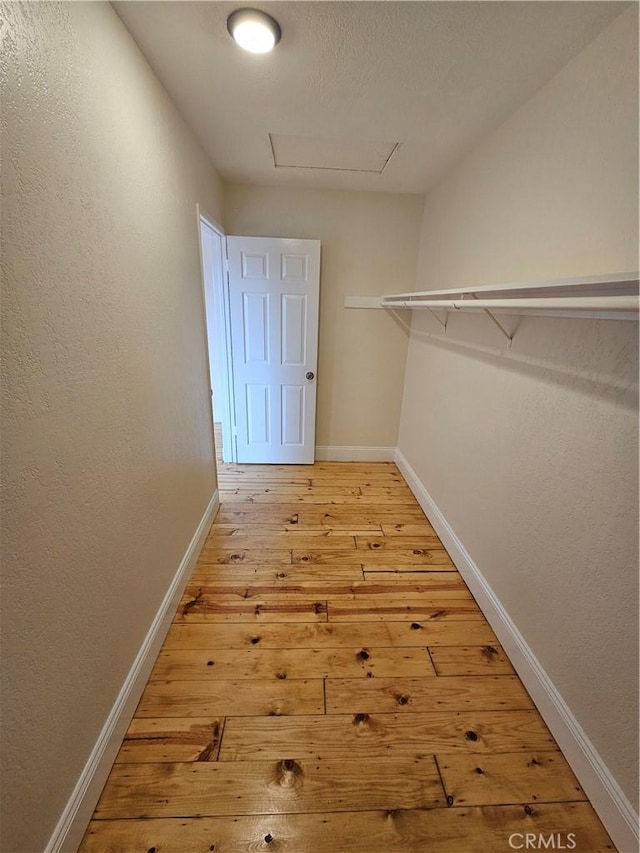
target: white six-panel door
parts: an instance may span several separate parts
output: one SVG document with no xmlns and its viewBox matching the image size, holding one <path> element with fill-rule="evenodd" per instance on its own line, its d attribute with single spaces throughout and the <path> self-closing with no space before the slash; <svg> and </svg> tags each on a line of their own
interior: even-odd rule
<svg viewBox="0 0 640 853">
<path fill-rule="evenodd" d="M 227 238 L 229 261 L 229 280 L 232 362 L 237 436 L 237 462 L 242 463 L 314 463 L 320 256 L 320 241 L 231 236 Z"/>
</svg>

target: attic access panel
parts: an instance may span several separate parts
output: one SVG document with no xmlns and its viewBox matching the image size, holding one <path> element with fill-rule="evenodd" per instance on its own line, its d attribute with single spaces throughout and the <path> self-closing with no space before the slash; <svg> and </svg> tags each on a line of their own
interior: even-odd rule
<svg viewBox="0 0 640 853">
<path fill-rule="evenodd" d="M 275 168 L 299 168 L 376 173 L 380 175 L 401 143 L 393 142 L 347 139 L 335 139 L 269 134 Z"/>
</svg>

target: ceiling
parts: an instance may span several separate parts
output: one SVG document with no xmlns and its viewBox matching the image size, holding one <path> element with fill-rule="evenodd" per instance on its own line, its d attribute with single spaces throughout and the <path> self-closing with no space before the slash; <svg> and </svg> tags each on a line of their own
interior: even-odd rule
<svg viewBox="0 0 640 853">
<path fill-rule="evenodd" d="M 226 31 L 226 17 L 247 2 L 114 2 L 117 12 L 225 180 L 254 184 L 425 193 L 454 163 L 536 91 L 629 5 L 615 2 L 349 2 L 258 2 L 251 5 L 269 12 L 282 26 L 282 41 L 270 55 L 251 55 L 236 47 Z M 285 152 L 279 163 L 315 164 L 315 168 L 274 164 L 274 137 Z M 374 154 L 393 150 L 385 166 L 368 168 Z"/>
</svg>

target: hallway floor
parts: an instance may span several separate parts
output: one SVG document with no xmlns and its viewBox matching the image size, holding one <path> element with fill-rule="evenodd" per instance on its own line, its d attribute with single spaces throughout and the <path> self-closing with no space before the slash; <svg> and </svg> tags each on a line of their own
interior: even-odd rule
<svg viewBox="0 0 640 853">
<path fill-rule="evenodd" d="M 284 853 L 490 853 L 524 848 L 526 833 L 555 835 L 551 849 L 574 849 L 581 853 L 615 849 L 477 605 L 394 464 L 317 463 L 313 466 L 218 466 L 222 504 L 81 847 L 82 853 L 231 853 L 265 851 Z"/>
</svg>

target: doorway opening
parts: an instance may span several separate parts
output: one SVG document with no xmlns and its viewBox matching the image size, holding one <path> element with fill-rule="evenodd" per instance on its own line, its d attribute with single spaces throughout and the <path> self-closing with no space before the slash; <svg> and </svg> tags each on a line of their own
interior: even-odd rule
<svg viewBox="0 0 640 853">
<path fill-rule="evenodd" d="M 219 225 L 198 209 L 213 425 L 217 462 L 268 464 L 313 464 L 315 455 L 316 386 L 321 245 L 319 240 L 227 236 Z"/>
<path fill-rule="evenodd" d="M 199 222 L 203 283 L 213 421 L 217 462 L 231 463 L 236 461 L 235 428 L 233 397 L 233 384 L 231 379 L 229 308 L 227 276 L 226 236 L 219 225 L 199 211 Z"/>
</svg>

